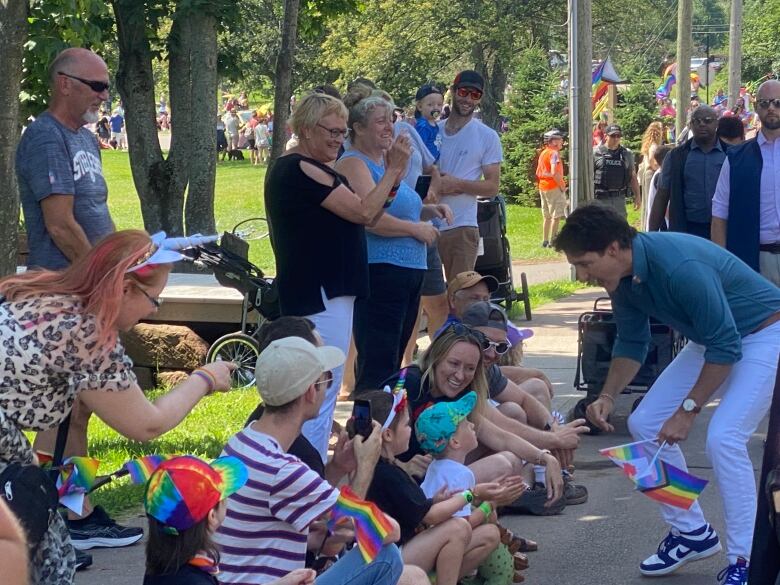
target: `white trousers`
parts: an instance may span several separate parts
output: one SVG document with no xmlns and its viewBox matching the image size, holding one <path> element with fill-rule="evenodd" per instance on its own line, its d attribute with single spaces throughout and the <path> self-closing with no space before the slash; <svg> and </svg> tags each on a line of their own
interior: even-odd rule
<svg viewBox="0 0 780 585">
<path fill-rule="evenodd" d="M 759 255 L 760 273 L 769 280 L 779 287 L 780 287 L 780 254 L 773 254 L 769 252 L 760 251 Z"/>
<path fill-rule="evenodd" d="M 322 289 L 322 298 L 326 310 L 306 317 L 314 323 L 316 330 L 326 346 L 335 346 L 342 350 L 345 355 L 348 353 L 352 334 L 354 296 L 344 296 L 328 299 Z M 333 384 L 326 390 L 326 395 L 317 417 L 303 424 L 302 433 L 319 452 L 323 461 L 327 461 L 328 442 L 331 432 L 337 398 L 340 390 L 344 367 L 340 366 L 333 371 Z"/>
<path fill-rule="evenodd" d="M 772 399 L 780 347 L 780 321 L 758 332 L 742 338 L 742 359 L 734 365 L 730 374 L 713 397 L 721 399 L 712 416 L 707 430 L 706 453 L 712 465 L 724 510 L 729 563 L 735 563 L 738 556 L 750 558 L 757 503 L 756 484 L 753 466 L 747 452 L 747 442 L 767 412 Z M 635 440 L 654 439 L 665 422 L 676 411 L 688 394 L 699 376 L 704 363 L 704 346 L 689 342 L 659 377 L 628 421 L 629 429 Z M 688 510 L 660 504 L 662 516 L 668 524 L 682 532 L 694 531 L 706 522 L 698 501 Z M 687 470 L 685 459 L 679 445 L 664 448 L 661 458 L 677 467 Z"/>
</svg>

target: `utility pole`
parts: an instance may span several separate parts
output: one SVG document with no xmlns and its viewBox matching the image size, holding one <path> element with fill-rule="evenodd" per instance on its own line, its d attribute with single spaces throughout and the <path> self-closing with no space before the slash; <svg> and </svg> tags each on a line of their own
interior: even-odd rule
<svg viewBox="0 0 780 585">
<path fill-rule="evenodd" d="M 741 45 L 743 0 L 732 0 L 731 6 L 729 36 L 729 59 L 728 90 L 728 107 L 733 108 L 739 95 L 741 83 Z"/>
<path fill-rule="evenodd" d="M 592 35 L 591 0 L 569 0 L 568 58 L 570 71 L 569 78 L 569 105 L 570 125 L 569 148 L 569 172 L 571 207 L 573 211 L 578 205 L 593 199 L 593 158 L 591 125 L 592 121 L 591 93 L 592 79 Z"/>
<path fill-rule="evenodd" d="M 676 112 L 676 137 L 680 135 L 687 122 L 687 114 L 690 103 L 690 64 L 691 63 L 693 0 L 679 0 L 678 7 L 677 50 L 677 90 L 678 100 Z"/>
</svg>

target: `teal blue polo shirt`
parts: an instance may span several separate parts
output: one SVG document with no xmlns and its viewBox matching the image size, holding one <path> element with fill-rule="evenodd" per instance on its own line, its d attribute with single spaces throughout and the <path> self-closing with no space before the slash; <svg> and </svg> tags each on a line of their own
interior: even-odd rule
<svg viewBox="0 0 780 585">
<path fill-rule="evenodd" d="M 780 310 L 780 289 L 745 264 L 733 254 L 705 239 L 682 233 L 657 232 L 637 234 L 632 243 L 633 260 L 632 275 L 623 278 L 611 296 L 617 331 L 612 357 L 628 358 L 643 363 L 647 353 L 651 336 L 648 316 L 671 326 L 690 340 L 705 347 L 704 361 L 717 364 L 733 364 L 742 358 L 741 339 L 755 330 L 769 317 Z"/>
</svg>

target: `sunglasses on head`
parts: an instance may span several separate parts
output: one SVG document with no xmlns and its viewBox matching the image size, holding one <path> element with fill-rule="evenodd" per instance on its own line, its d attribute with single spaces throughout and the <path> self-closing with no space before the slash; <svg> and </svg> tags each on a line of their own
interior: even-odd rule
<svg viewBox="0 0 780 585">
<path fill-rule="evenodd" d="M 481 90 L 475 88 L 461 87 L 456 89 L 456 95 L 462 98 L 469 97 L 474 100 L 480 100 L 483 94 Z"/>
<path fill-rule="evenodd" d="M 773 99 L 760 99 L 755 102 L 761 109 L 769 109 L 770 105 L 777 109 L 780 109 L 780 98 Z"/>
<path fill-rule="evenodd" d="M 58 72 L 58 74 L 66 77 L 72 79 L 76 80 L 88 86 L 97 93 L 101 93 L 108 90 L 110 88 L 110 84 L 105 82 L 91 80 L 87 80 L 79 77 L 62 72 Z"/>
</svg>

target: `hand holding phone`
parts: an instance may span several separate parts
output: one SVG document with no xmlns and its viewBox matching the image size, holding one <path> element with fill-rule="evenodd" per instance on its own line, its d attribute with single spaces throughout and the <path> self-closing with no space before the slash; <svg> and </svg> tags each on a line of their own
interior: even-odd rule
<svg viewBox="0 0 780 585">
<path fill-rule="evenodd" d="M 373 426 L 372 422 L 373 422 L 371 411 L 371 403 L 366 400 L 361 400 L 359 399 L 354 401 L 352 416 L 352 419 L 354 434 L 362 436 L 364 439 L 369 437 L 372 431 Z"/>
<path fill-rule="evenodd" d="M 431 175 L 420 175 L 416 181 L 415 190 L 419 196 L 421 200 L 425 200 L 428 194 L 432 179 Z"/>
</svg>

